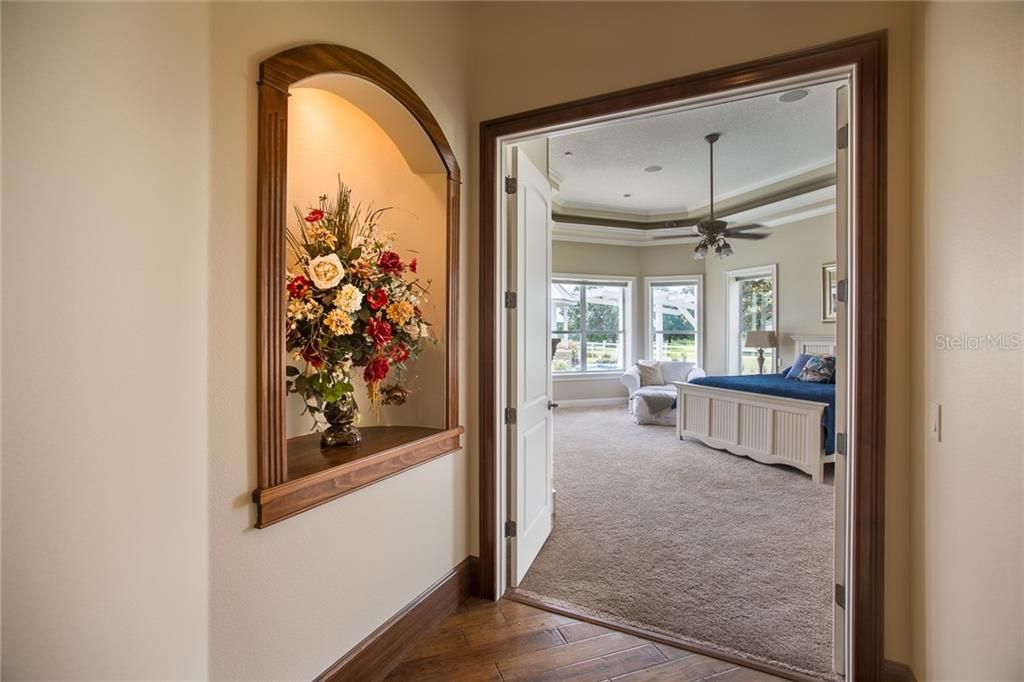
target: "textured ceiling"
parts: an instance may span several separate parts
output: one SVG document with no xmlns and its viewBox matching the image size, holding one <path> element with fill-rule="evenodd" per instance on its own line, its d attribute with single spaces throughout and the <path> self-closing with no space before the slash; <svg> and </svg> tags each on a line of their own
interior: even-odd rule
<svg viewBox="0 0 1024 682">
<path fill-rule="evenodd" d="M 808 96 L 794 103 L 780 103 L 778 93 L 696 109 L 618 122 L 597 128 L 550 137 L 549 150 L 551 175 L 561 184 L 555 200 L 565 212 L 574 209 L 604 211 L 639 216 L 656 214 L 696 212 L 708 204 L 708 146 L 703 136 L 714 131 L 723 134 L 715 146 L 715 200 L 740 195 L 793 175 L 834 162 L 835 83 L 810 87 Z M 654 165 L 664 168 L 660 172 L 648 173 L 643 168 Z"/>
</svg>

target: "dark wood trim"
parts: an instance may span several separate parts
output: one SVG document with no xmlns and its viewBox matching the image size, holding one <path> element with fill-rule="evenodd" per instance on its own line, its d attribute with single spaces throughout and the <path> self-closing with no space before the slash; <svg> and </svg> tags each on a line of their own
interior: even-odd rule
<svg viewBox="0 0 1024 682">
<path fill-rule="evenodd" d="M 256 498 L 289 482 L 288 472 L 288 452 L 285 429 L 285 324 L 284 305 L 286 204 L 288 97 L 290 85 L 321 73 L 347 74 L 369 81 L 396 99 L 415 119 L 435 149 L 447 175 L 446 239 L 448 260 L 445 293 L 447 303 L 445 429 L 456 429 L 459 421 L 458 360 L 460 185 L 461 173 L 458 162 L 437 120 L 412 88 L 386 66 L 370 56 L 347 47 L 328 44 L 307 44 L 283 51 L 261 62 L 258 85 L 259 98 L 257 195 L 259 318 L 258 357 L 258 469 Z M 314 506 L 338 495 L 327 496 L 325 486 L 320 485 L 318 494 L 294 499 Z M 278 521 L 304 509 L 291 505 L 287 513 L 274 515 Z M 261 508 L 260 519 L 266 519 L 265 510 Z"/>
<path fill-rule="evenodd" d="M 258 512 L 256 527 L 263 528 L 376 482 L 459 449 L 464 428 L 460 426 L 418 439 L 405 442 L 367 456 L 267 488 L 254 491 L 253 500 L 257 504 Z"/>
<path fill-rule="evenodd" d="M 431 627 L 452 613 L 473 592 L 473 581 L 478 571 L 476 557 L 468 557 L 422 593 L 316 678 L 316 682 L 374 682 L 384 679 L 401 661 L 403 656 L 412 649 Z"/>
<path fill-rule="evenodd" d="M 496 478 L 498 425 L 495 392 L 497 381 L 495 328 L 499 314 L 496 265 L 498 160 L 498 141 L 502 137 L 678 101 L 830 70 L 854 66 L 856 73 L 852 99 L 854 218 L 850 251 L 854 288 L 851 307 L 854 367 L 851 408 L 857 420 L 852 426 L 853 455 L 850 460 L 853 514 L 850 589 L 852 654 L 847 679 L 876 680 L 881 678 L 884 628 L 883 610 L 886 262 L 886 163 L 887 33 L 883 31 L 777 56 L 486 121 L 480 126 L 480 362 L 479 366 L 480 452 L 480 596 L 495 598 L 497 528 L 492 515 L 497 503 Z"/>
<path fill-rule="evenodd" d="M 882 682 L 917 682 L 917 679 L 912 669 L 907 664 L 887 659 L 883 661 L 882 672 Z"/>
<path fill-rule="evenodd" d="M 683 649 L 733 663 L 748 668 L 799 682 L 822 682 L 823 678 L 739 656 L 726 649 L 721 649 L 682 637 L 676 637 L 591 614 L 584 611 L 523 594 L 511 588 L 504 594 L 503 598 L 583 621 L 659 643 Z"/>
</svg>

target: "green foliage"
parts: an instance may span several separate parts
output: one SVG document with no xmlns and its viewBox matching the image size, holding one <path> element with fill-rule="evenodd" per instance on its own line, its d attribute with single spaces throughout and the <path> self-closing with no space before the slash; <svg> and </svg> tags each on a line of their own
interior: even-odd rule
<svg viewBox="0 0 1024 682">
<path fill-rule="evenodd" d="M 740 291 L 741 327 L 744 331 L 766 329 L 774 318 L 774 305 L 771 278 L 750 279 L 742 282 Z"/>
</svg>

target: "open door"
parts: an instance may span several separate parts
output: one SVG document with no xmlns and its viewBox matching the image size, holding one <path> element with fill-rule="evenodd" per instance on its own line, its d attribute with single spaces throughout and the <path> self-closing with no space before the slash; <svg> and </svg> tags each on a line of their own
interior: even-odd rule
<svg viewBox="0 0 1024 682">
<path fill-rule="evenodd" d="M 509 223 L 514 229 L 510 247 L 510 280 L 515 282 L 516 289 L 506 302 L 515 354 L 509 383 L 511 395 L 509 404 L 515 409 L 508 414 L 510 465 L 509 478 L 510 522 L 505 530 L 509 540 L 510 582 L 514 588 L 523 578 L 551 532 L 553 507 L 552 483 L 553 465 L 552 413 L 550 361 L 551 190 L 547 178 L 531 163 L 522 150 L 517 147 L 512 150 L 511 174 L 506 182 Z"/>
<path fill-rule="evenodd" d="M 844 84 L 837 89 L 836 106 L 837 149 L 836 154 L 836 278 L 837 282 L 836 343 L 837 348 L 835 426 L 837 436 L 834 469 L 834 510 L 835 517 L 834 550 L 834 570 L 835 592 L 833 626 L 833 670 L 841 675 L 846 673 L 846 617 L 845 613 L 847 562 L 847 484 L 848 422 L 847 418 L 850 362 L 848 336 L 848 310 L 849 290 L 847 265 L 850 221 L 849 206 L 850 187 L 849 150 L 850 131 L 849 120 L 849 86 Z"/>
</svg>

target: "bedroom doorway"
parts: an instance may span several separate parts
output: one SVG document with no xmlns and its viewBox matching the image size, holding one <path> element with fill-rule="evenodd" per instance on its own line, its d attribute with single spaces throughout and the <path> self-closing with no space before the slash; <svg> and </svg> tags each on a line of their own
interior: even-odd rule
<svg viewBox="0 0 1024 682">
<path fill-rule="evenodd" d="M 836 398 L 848 385 L 844 375 L 805 372 L 802 365 L 845 358 L 845 341 L 820 314 L 821 262 L 836 262 L 839 233 L 837 130 L 846 124 L 839 100 L 848 80 L 820 77 L 608 120 L 504 143 L 508 288 L 517 297 L 508 307 L 508 404 L 514 411 L 506 440 L 508 518 L 507 565 L 511 596 L 672 635 L 679 644 L 698 643 L 822 678 L 844 669 L 843 607 L 833 605 L 836 585 L 843 585 L 845 546 L 836 542 L 835 527 L 845 525 L 844 488 L 834 486 Z M 635 282 L 643 282 L 643 313 L 634 314 Z M 749 627 L 751 611 L 772 627 Z M 716 157 L 709 158 L 709 137 L 720 148 Z"/>
<path fill-rule="evenodd" d="M 501 309 L 511 296 L 502 294 L 511 262 L 507 257 L 503 187 L 497 180 L 507 171 L 500 153 L 511 143 L 544 131 L 597 123 L 616 117 L 715 99 L 749 96 L 751 92 L 788 88 L 814 80 L 851 79 L 851 107 L 855 115 L 848 128 L 840 129 L 838 141 L 849 140 L 855 192 L 848 195 L 852 220 L 848 229 L 849 251 L 856 268 L 840 279 L 839 294 L 849 310 L 849 371 L 851 406 L 857 421 L 844 426 L 843 451 L 850 455 L 849 480 L 841 485 L 857 493 L 848 500 L 848 514 L 837 534 L 848 557 L 837 570 L 836 608 L 851 607 L 836 625 L 852 627 L 840 635 L 837 650 L 850 656 L 836 663 L 857 679 L 874 679 L 881 670 L 881 486 L 884 354 L 884 250 L 883 203 L 884 33 L 740 66 L 488 122 L 481 127 L 481 319 L 485 329 L 494 324 L 481 338 L 481 491 L 480 596 L 501 596 L 509 582 L 506 560 L 511 546 L 501 540 L 506 529 L 507 475 L 505 405 L 510 390 L 502 359 L 522 356 L 510 343 Z M 550 439 L 550 429 L 532 429 L 535 444 Z M 535 476 L 535 496 L 546 496 L 544 476 Z M 735 83 L 747 84 L 744 90 L 735 89 Z M 841 322 L 837 328 L 848 334 Z"/>
</svg>

